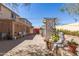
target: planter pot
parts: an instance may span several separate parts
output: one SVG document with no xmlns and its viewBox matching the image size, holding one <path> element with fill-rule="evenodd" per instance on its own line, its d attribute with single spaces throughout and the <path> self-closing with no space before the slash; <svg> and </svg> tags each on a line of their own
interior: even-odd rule
<svg viewBox="0 0 79 59">
<path fill-rule="evenodd" d="M 46 43 L 47 49 L 52 50 L 52 41 L 50 40 L 44 40 Z"/>
<path fill-rule="evenodd" d="M 73 44 L 68 46 L 69 47 L 69 51 L 75 53 L 76 51 L 77 46 Z"/>
<path fill-rule="evenodd" d="M 47 48 L 50 50 L 52 50 L 52 43 L 48 41 L 46 42 L 47 44 Z"/>
</svg>

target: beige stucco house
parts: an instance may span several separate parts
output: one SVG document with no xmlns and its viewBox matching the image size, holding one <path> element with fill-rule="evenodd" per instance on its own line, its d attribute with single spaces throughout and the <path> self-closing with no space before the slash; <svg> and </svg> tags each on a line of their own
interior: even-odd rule
<svg viewBox="0 0 79 59">
<path fill-rule="evenodd" d="M 26 19 L 21 17 L 16 13 L 4 5 L 2 4 L 0 4 L 0 36 L 5 36 L 6 35 L 9 34 L 12 38 L 16 37 L 17 38 L 22 37 L 20 36 L 28 34 L 32 33 L 32 23 Z M 3 34 L 5 33 L 5 35 Z"/>
</svg>

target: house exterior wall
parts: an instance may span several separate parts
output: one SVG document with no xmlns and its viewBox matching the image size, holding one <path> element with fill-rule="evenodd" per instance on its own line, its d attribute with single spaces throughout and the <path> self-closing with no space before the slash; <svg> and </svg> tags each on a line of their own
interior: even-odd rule
<svg viewBox="0 0 79 59">
<path fill-rule="evenodd" d="M 30 34 L 31 32 L 30 31 L 31 27 L 29 27 L 25 24 L 21 22 L 17 22 L 13 20 L 7 20 L 9 19 L 1 20 L 0 18 L 0 33 L 6 33 L 7 35 L 9 32 L 11 36 L 14 37 L 18 38 L 22 36 L 18 34 L 20 33 L 18 32 L 24 33 L 25 31 L 26 34 Z"/>
<path fill-rule="evenodd" d="M 0 11 L 0 32 L 2 33 L 6 33 L 6 34 L 10 33 L 11 36 L 14 37 L 18 38 L 21 37 L 20 33 L 25 34 L 33 33 L 32 32 L 32 27 L 31 29 L 32 25 L 29 21 L 25 21 L 25 19 L 20 19 L 20 16 L 19 16 L 14 13 L 13 14 L 17 17 L 15 18 L 11 18 L 11 15 L 12 11 L 11 11 L 2 5 L 0 5 L 1 10 Z"/>
<path fill-rule="evenodd" d="M 6 33 L 6 34 L 10 33 L 11 36 L 12 34 L 12 21 L 10 20 L 1 20 L 0 18 L 0 33 Z"/>
<path fill-rule="evenodd" d="M 7 9 L 2 6 L 1 5 L 0 17 L 1 18 L 7 19 L 6 18 L 10 19 L 11 15 L 11 12 Z"/>
<path fill-rule="evenodd" d="M 30 27 L 30 33 L 33 33 L 33 29 L 34 28 Z"/>
<path fill-rule="evenodd" d="M 18 21 L 20 22 L 16 22 L 16 21 L 13 23 L 14 27 L 13 32 L 14 30 L 14 36 L 18 37 L 18 38 L 22 36 L 18 34 L 21 32 L 23 35 L 25 32 L 25 35 L 32 33 L 30 31 L 31 27 L 27 27 L 29 26 L 25 23 L 23 22 Z"/>
<path fill-rule="evenodd" d="M 12 19 L 11 15 L 12 17 L 12 12 L 16 18 L 19 18 L 19 16 L 14 13 L 10 10 L 4 6 L 0 4 L 0 19 Z"/>
</svg>

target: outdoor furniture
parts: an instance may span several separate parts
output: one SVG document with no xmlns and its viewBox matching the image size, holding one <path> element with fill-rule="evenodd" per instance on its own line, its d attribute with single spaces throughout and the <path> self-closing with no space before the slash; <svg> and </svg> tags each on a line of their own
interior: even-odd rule
<svg viewBox="0 0 79 59">
<path fill-rule="evenodd" d="M 7 33 L 4 33 L 0 32 L 0 38 L 1 40 L 5 40 L 7 35 Z"/>
</svg>

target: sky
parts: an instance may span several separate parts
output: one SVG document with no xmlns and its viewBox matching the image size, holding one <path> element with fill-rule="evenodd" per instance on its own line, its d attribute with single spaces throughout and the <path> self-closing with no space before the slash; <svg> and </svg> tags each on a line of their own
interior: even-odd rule
<svg viewBox="0 0 79 59">
<path fill-rule="evenodd" d="M 57 17 L 59 21 L 60 24 L 64 24 L 73 23 L 74 22 L 73 17 L 69 15 L 69 14 L 65 12 L 61 12 L 60 9 L 63 5 L 63 3 L 30 3 L 32 4 L 25 9 L 26 8 L 22 7 L 19 8 L 20 12 L 19 14 L 21 14 L 19 15 L 27 19 L 31 22 L 33 26 L 42 26 L 43 24 L 43 22 L 42 22 L 44 18 L 45 17 L 49 17 L 53 18 Z"/>
</svg>

